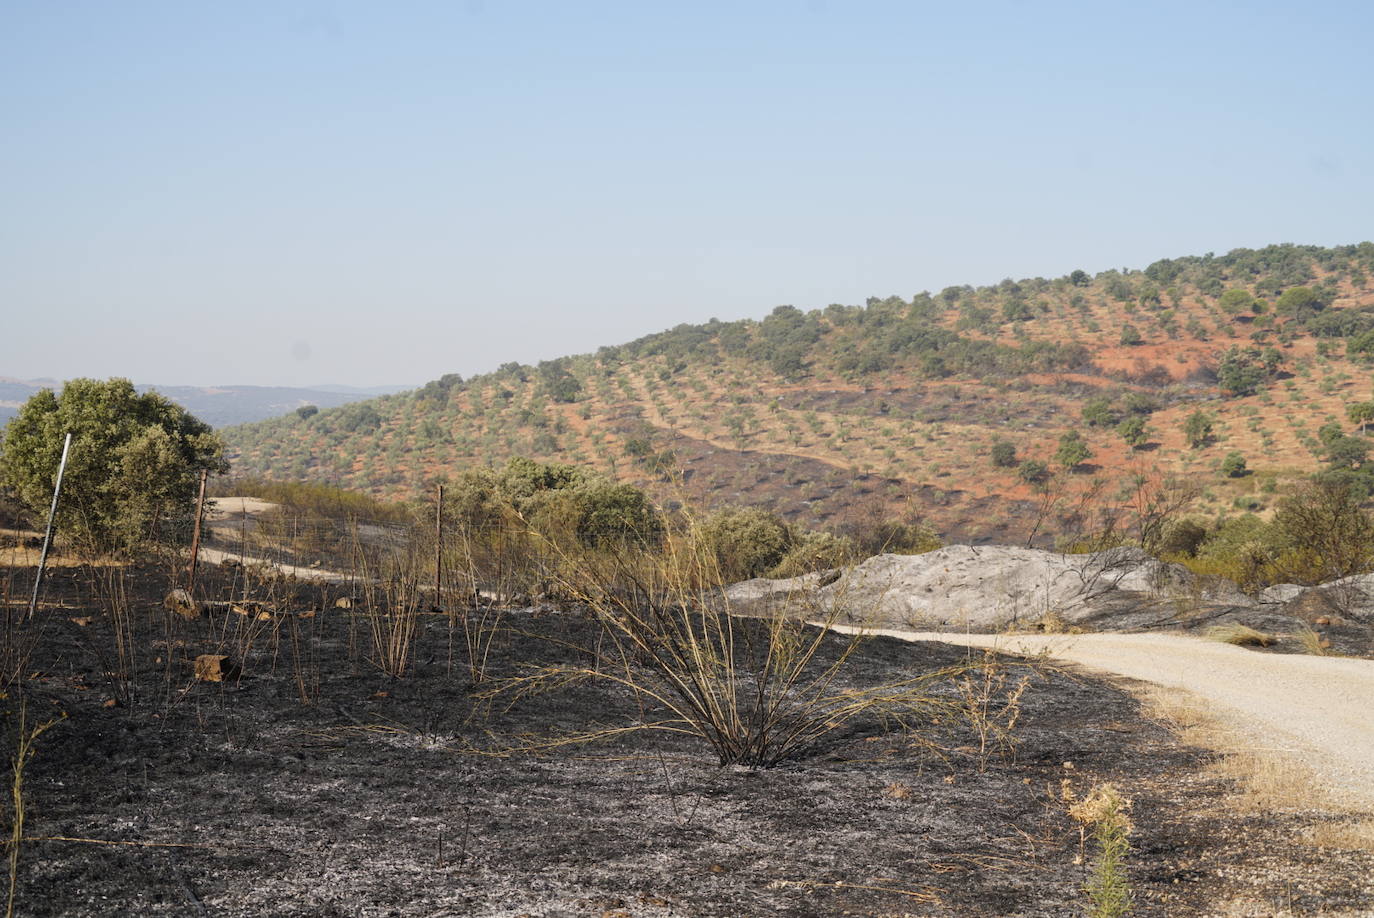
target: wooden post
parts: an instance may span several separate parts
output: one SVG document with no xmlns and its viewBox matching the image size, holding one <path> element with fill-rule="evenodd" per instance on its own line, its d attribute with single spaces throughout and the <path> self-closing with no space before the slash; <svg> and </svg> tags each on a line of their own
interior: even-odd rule
<svg viewBox="0 0 1374 918">
<path fill-rule="evenodd" d="M 67 432 L 65 438 L 55 484 L 53 497 L 42 549 L 27 618 L 32 619 L 35 613 L 40 588 L 49 552 L 62 483 L 68 458 L 72 437 L 71 432 Z"/>
<path fill-rule="evenodd" d="M 202 469 L 200 481 L 189 568 L 187 592 L 193 597 L 196 577 L 205 499 L 208 469 Z"/>
<path fill-rule="evenodd" d="M 435 538 L 436 540 L 435 553 L 435 610 L 442 610 L 441 576 L 442 572 L 442 521 L 444 488 L 443 484 L 438 484 L 436 498 Z"/>
</svg>

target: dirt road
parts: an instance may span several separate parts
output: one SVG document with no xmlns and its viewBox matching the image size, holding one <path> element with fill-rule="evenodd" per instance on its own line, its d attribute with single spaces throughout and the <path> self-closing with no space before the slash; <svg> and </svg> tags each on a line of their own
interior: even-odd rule
<svg viewBox="0 0 1374 918">
<path fill-rule="evenodd" d="M 1328 797 L 1347 800 L 1354 808 L 1374 808 L 1374 660 L 1261 653 L 1222 643 L 1169 634 L 973 635 L 873 629 L 870 633 L 914 641 L 939 641 L 1031 655 L 1041 654 L 1096 670 L 1188 692 L 1234 731 L 1259 747 L 1299 760 L 1319 778 Z M 857 629 L 835 627 L 849 634 Z"/>
</svg>

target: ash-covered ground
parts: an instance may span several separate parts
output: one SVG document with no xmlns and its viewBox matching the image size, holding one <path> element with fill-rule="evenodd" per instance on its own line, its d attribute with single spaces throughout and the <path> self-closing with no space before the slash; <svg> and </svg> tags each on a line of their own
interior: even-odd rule
<svg viewBox="0 0 1374 918">
<path fill-rule="evenodd" d="M 1234 789 L 1207 769 L 1208 752 L 1183 746 L 1121 687 L 1061 671 L 1038 669 L 1023 697 L 1011 755 L 980 756 L 977 736 L 961 718 L 945 716 L 907 732 L 873 717 L 831 735 L 806 755 L 769 769 L 722 768 L 704 741 L 645 731 L 516 753 L 511 748 L 568 733 L 628 726 L 656 715 L 626 689 L 598 681 L 485 710 L 473 686 L 462 637 L 447 614 L 423 614 L 409 675 L 390 679 L 373 666 L 367 608 L 335 608 L 339 586 L 242 583 L 242 573 L 212 570 L 203 588 L 208 595 L 261 597 L 269 611 L 223 612 L 187 622 L 161 608 L 167 578 L 153 568 L 130 572 L 131 651 L 121 665 L 107 587 L 78 567 L 53 572 L 25 687 L 5 700 L 13 714 L 23 698 L 29 725 L 66 713 L 41 739 L 25 775 L 28 806 L 16 909 L 21 915 L 402 916 L 1081 915 L 1094 852 L 1067 811 L 1065 788 L 1080 796 L 1109 781 L 1131 800 L 1132 848 L 1126 864 L 1139 915 L 1374 913 L 1374 856 L 1303 843 L 1315 816 L 1237 815 L 1226 804 Z M 495 680 L 528 664 L 581 661 L 598 639 L 597 625 L 576 610 L 503 612 L 486 675 Z M 855 688 L 960 663 L 966 650 L 874 639 L 860 649 L 843 677 Z M 219 684 L 194 679 L 195 656 L 230 652 L 242 672 Z M 17 720 L 9 715 L 4 747 L 13 750 Z M 831 636 L 825 653 L 838 653 L 845 639 Z"/>
</svg>

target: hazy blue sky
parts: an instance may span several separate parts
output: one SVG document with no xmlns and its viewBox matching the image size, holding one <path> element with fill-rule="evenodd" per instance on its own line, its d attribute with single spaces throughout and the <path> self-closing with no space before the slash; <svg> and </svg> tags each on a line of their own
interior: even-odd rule
<svg viewBox="0 0 1374 918">
<path fill-rule="evenodd" d="M 686 321 L 763 315 L 782 302 L 805 308 L 965 283 L 1146 264 L 1158 258 L 1286 241 L 1335 245 L 1374 237 L 1373 12 L 1368 4 L 1171 3 L 593 2 L 80 2 L 0 0 L 0 376 L 123 376 L 160 383 L 410 383 L 593 349 Z"/>
</svg>

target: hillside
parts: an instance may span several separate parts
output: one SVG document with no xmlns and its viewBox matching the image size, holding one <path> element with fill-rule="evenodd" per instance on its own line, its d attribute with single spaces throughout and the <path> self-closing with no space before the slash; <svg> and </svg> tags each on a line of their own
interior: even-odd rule
<svg viewBox="0 0 1374 918">
<path fill-rule="evenodd" d="M 968 286 L 805 312 L 783 305 L 761 320 L 684 325 L 631 342 L 530 367 L 513 363 L 471 380 L 449 375 L 422 388 L 300 418 L 293 415 L 226 430 L 236 475 L 323 480 L 400 497 L 471 465 L 500 463 L 515 455 L 592 465 L 672 499 L 769 506 L 802 523 L 830 526 L 879 513 L 925 518 L 950 539 L 1019 541 L 1055 494 L 1057 518 L 1046 529 L 1068 528 L 1076 495 L 1158 470 L 1203 484 L 1203 511 L 1262 508 L 1285 483 L 1324 466 L 1326 451 L 1317 430 L 1333 420 L 1349 433 L 1348 406 L 1371 398 L 1369 355 L 1374 352 L 1374 243 L 1334 248 L 1287 245 L 1157 261 L 1146 268 Z M 1019 463 L 1038 459 L 1054 469 L 1060 436 L 1079 430 L 1092 458 L 1047 482 L 1028 481 Z M 1211 436 L 1195 449 L 1185 436 L 1185 421 L 1201 409 L 1213 421 Z M 1225 456 L 1241 452 L 1250 472 L 1233 478 L 1220 471 Z M 998 467 L 990 457 L 999 439 L 1015 447 L 1015 460 Z M 1146 425 L 1129 446 L 1118 426 L 1134 416 Z"/>
</svg>

